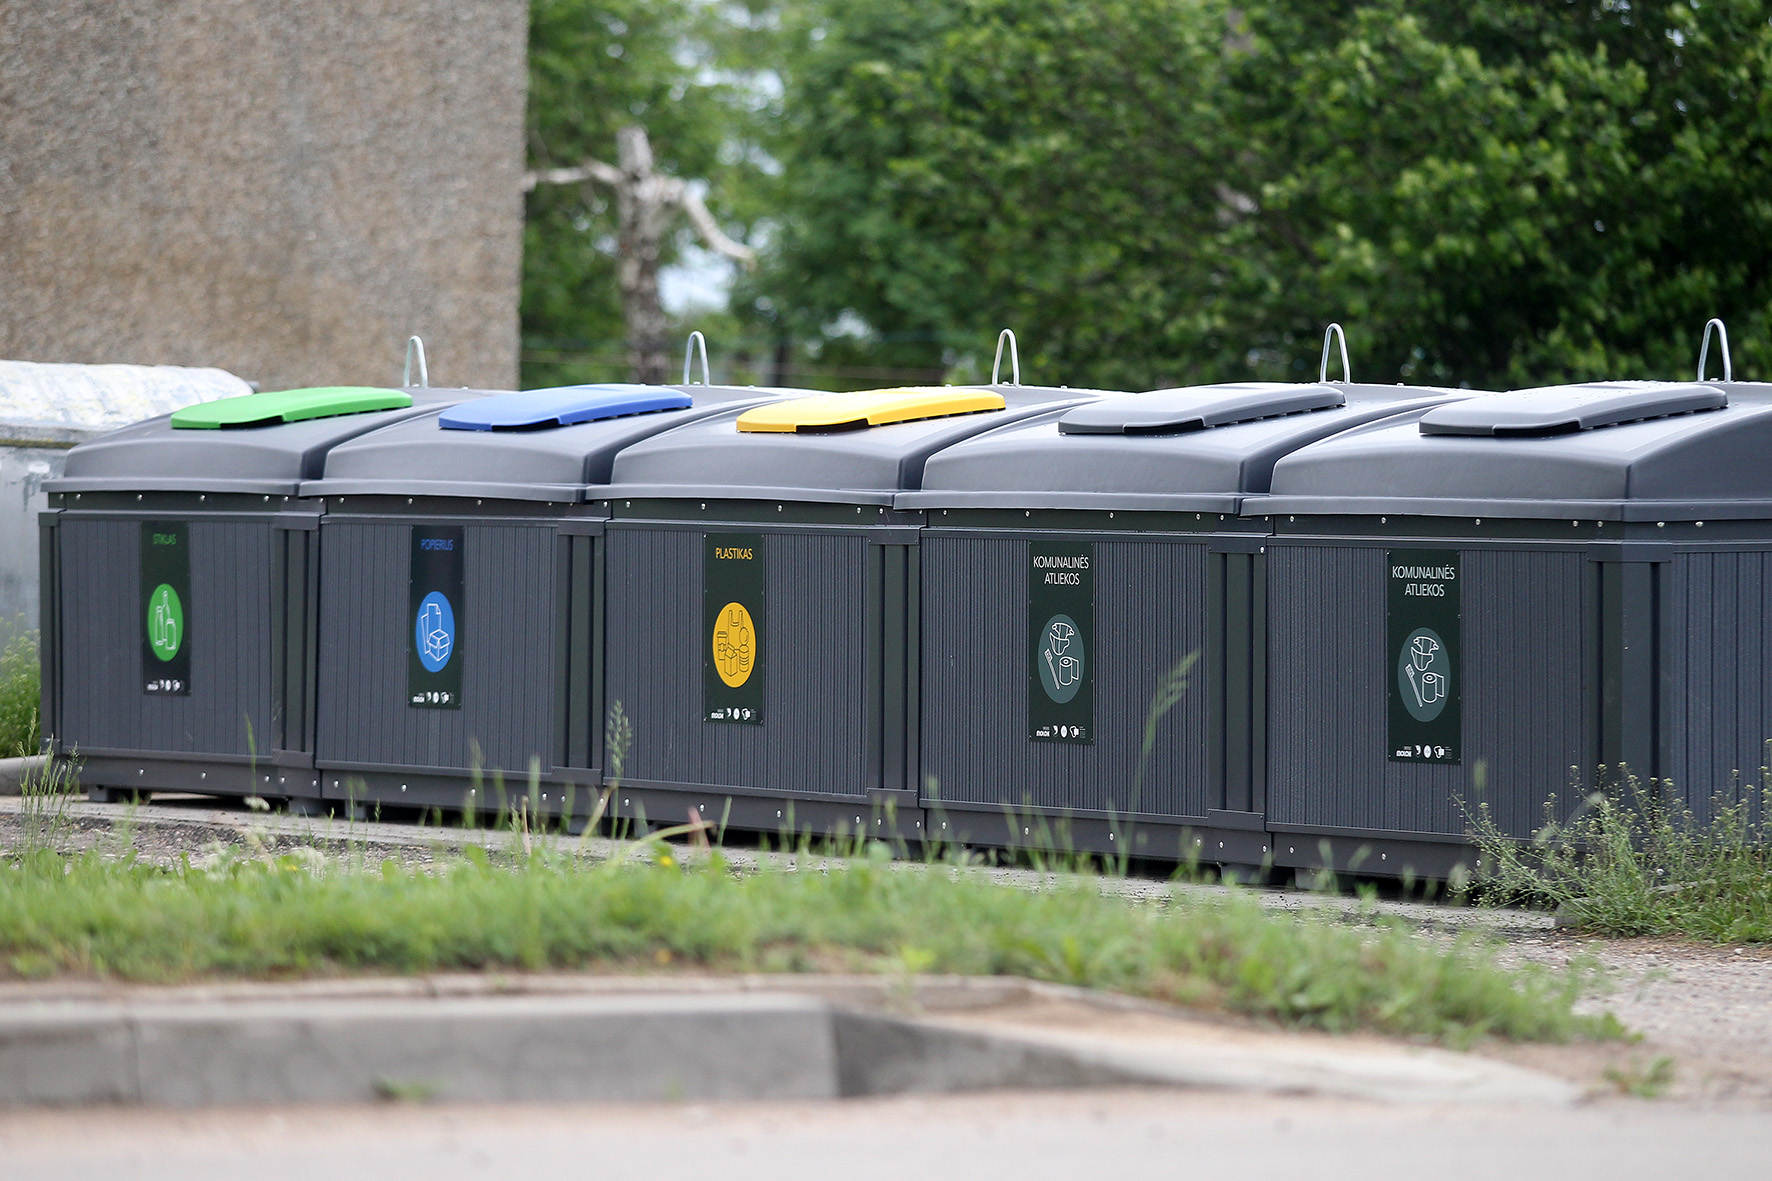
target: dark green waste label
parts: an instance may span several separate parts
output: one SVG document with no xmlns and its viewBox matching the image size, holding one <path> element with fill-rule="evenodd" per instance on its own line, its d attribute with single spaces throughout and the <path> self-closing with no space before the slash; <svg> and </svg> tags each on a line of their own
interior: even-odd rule
<svg viewBox="0 0 1772 1181">
<path fill-rule="evenodd" d="M 1454 764 L 1461 762 L 1462 713 L 1460 688 L 1462 664 L 1460 578 L 1460 556 L 1457 550 L 1390 550 L 1387 555 L 1387 655 L 1389 760 Z"/>
<path fill-rule="evenodd" d="M 463 655 L 461 649 L 461 623 L 464 606 L 463 585 L 464 528 L 460 526 L 413 526 L 411 533 L 408 630 L 406 637 L 408 656 L 408 705 L 426 709 L 457 709 L 461 708 Z"/>
<path fill-rule="evenodd" d="M 1089 543 L 1035 542 L 1030 544 L 1029 595 L 1029 650 L 1028 717 L 1029 737 L 1035 740 L 1090 744 L 1094 735 L 1093 692 L 1093 570 L 1094 546 Z"/>
<path fill-rule="evenodd" d="M 144 693 L 151 695 L 190 695 L 190 668 L 189 615 L 191 598 L 188 528 L 184 522 L 143 522 L 141 526 L 140 561 L 140 616 L 143 625 L 142 670 Z"/>
<path fill-rule="evenodd" d="M 753 534 L 704 535 L 704 721 L 760 725 L 763 719 L 766 618 L 764 536 Z"/>
</svg>

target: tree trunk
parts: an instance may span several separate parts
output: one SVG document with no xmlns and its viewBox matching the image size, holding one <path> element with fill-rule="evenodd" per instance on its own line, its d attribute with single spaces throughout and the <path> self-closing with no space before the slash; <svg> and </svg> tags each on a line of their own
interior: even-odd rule
<svg viewBox="0 0 1772 1181">
<path fill-rule="evenodd" d="M 620 257 L 619 275 L 627 332 L 628 363 L 632 382 L 661 385 L 666 379 L 668 365 L 667 320 L 658 298 L 659 259 L 669 210 L 659 179 L 653 174 L 651 149 L 644 128 L 628 127 L 618 133 L 618 165 L 624 177 L 616 190 Z"/>
</svg>

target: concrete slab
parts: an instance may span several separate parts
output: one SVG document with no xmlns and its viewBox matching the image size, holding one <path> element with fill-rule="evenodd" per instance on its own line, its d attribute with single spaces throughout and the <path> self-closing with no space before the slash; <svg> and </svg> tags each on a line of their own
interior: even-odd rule
<svg viewBox="0 0 1772 1181">
<path fill-rule="evenodd" d="M 233 985 L 224 990 L 130 990 L 106 999 L 12 989 L 0 1002 L 0 1106 L 109 1102 L 174 1107 L 352 1102 L 388 1097 L 449 1101 L 801 1100 L 890 1094 L 1143 1085 L 1348 1097 L 1394 1102 L 1521 1102 L 1565 1106 L 1580 1097 L 1574 1085 L 1488 1059 L 1359 1039 L 1310 1038 L 1214 1025 L 1151 1004 L 1090 1006 L 1092 994 L 1024 981 L 991 981 L 970 996 L 950 978 L 903 982 L 837 977 L 831 989 L 847 1003 L 816 995 L 820 977 L 751 978 L 751 989 L 716 980 L 628 979 L 570 992 L 567 978 L 513 993 L 472 995 L 432 982 L 429 996 L 398 988 L 372 996 L 359 980 L 351 995 L 320 995 L 311 986 Z M 973 1003 L 930 1014 L 917 999 L 958 995 Z"/>
</svg>

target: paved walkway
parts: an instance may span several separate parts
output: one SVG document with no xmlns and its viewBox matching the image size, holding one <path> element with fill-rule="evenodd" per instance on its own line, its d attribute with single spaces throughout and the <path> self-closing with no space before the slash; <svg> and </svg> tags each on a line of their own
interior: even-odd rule
<svg viewBox="0 0 1772 1181">
<path fill-rule="evenodd" d="M 1375 1177 L 1431 1177 L 1439 1181 L 1493 1181 L 1494 1177 L 1611 1181 L 1764 1177 L 1772 1157 L 1772 1121 L 1765 1114 L 1617 1100 L 1573 1110 L 1526 1107 L 1413 1106 L 1136 1090 L 847 1100 L 835 1103 L 689 1104 L 590 1106 L 386 1106 L 184 1113 L 109 1109 L 0 1115 L 0 1174 L 12 1181 L 200 1181 L 207 1178 L 308 1181 L 315 1177 L 437 1181 L 517 1177 L 669 1178 L 710 1176 L 727 1181 L 902 1181 L 906 1178 L 1073 1181 L 1077 1178 L 1265 1177 L 1368 1181 Z"/>
</svg>

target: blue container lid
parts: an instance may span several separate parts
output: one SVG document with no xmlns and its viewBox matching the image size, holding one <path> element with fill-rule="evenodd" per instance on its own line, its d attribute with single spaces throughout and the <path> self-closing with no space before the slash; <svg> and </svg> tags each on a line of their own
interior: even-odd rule
<svg viewBox="0 0 1772 1181">
<path fill-rule="evenodd" d="M 694 405 L 691 396 L 669 387 L 613 383 L 549 388 L 508 393 L 452 407 L 438 418 L 442 429 L 480 431 L 545 429 L 659 411 L 685 409 Z"/>
</svg>

